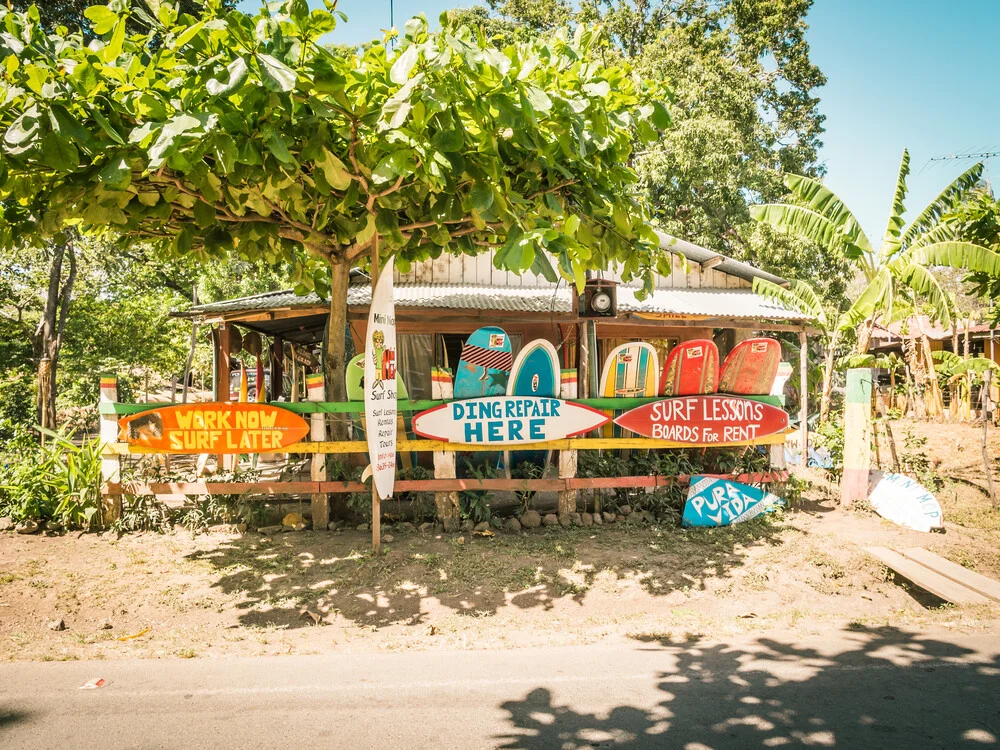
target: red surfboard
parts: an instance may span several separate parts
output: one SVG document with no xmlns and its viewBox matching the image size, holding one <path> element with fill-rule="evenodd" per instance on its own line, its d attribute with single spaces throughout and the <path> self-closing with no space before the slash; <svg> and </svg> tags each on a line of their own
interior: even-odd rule
<svg viewBox="0 0 1000 750">
<path fill-rule="evenodd" d="M 768 338 L 752 338 L 739 343 L 729 354 L 722 365 L 718 390 L 722 392 L 744 395 L 768 395 L 776 378 L 781 356 L 781 349 L 778 341 Z"/>
<path fill-rule="evenodd" d="M 706 339 L 700 339 L 682 343 L 676 346 L 670 353 L 662 371 L 659 387 L 659 394 L 666 396 L 676 396 L 697 395 L 715 393 L 718 389 L 719 363 L 719 352 L 713 341 Z"/>
<path fill-rule="evenodd" d="M 788 427 L 788 416 L 783 410 L 768 404 L 736 396 L 713 394 L 662 399 L 631 409 L 613 421 L 621 427 L 646 437 L 696 445 L 718 445 L 738 443 L 752 443 L 757 439 L 783 431 Z"/>
</svg>

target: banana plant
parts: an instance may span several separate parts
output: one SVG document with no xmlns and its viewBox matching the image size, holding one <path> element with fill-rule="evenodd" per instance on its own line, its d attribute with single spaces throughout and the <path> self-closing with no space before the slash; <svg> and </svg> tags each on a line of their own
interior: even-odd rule
<svg viewBox="0 0 1000 750">
<path fill-rule="evenodd" d="M 962 239 L 959 224 L 943 219 L 982 176 L 983 164 L 977 164 L 952 181 L 908 226 L 903 219 L 910 160 L 908 152 L 904 150 L 898 174 L 891 211 L 881 245 L 875 249 L 855 216 L 841 199 L 817 180 L 800 175 L 786 175 L 786 184 L 799 204 L 770 204 L 751 207 L 753 218 L 779 230 L 842 252 L 854 263 L 867 282 L 865 288 L 837 321 L 837 329 L 855 328 L 858 332 L 857 353 L 867 352 L 873 327 L 880 317 L 889 315 L 895 302 L 922 298 L 929 304 L 934 318 L 946 327 L 950 324 L 952 311 L 948 296 L 932 271 L 933 267 L 942 266 L 1000 276 L 1000 255 L 987 248 Z"/>
<path fill-rule="evenodd" d="M 971 419 L 971 394 L 973 382 L 982 380 L 983 373 L 989 370 L 1000 373 L 1000 367 L 990 359 L 985 357 L 976 357 L 964 358 L 953 352 L 941 350 L 933 352 L 932 357 L 937 364 L 936 370 L 940 378 L 948 384 L 953 386 L 952 413 L 961 419 Z"/>
</svg>

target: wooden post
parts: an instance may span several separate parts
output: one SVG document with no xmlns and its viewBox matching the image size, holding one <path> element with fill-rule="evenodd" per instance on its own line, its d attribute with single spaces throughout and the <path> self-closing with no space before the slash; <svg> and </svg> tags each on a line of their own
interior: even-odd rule
<svg viewBox="0 0 1000 750">
<path fill-rule="evenodd" d="M 121 481 L 120 459 L 118 455 L 102 455 L 101 463 L 102 481 L 102 489 L 106 489 L 107 483 L 117 483 Z M 108 526 L 120 517 L 122 506 L 122 495 L 108 495 L 102 493 L 103 497 L 101 517 L 101 521 L 104 526 Z M 118 416 L 114 414 L 100 414 L 100 443 L 105 444 L 117 442 L 119 430 L 118 425 Z M 100 403 L 116 403 L 118 399 L 118 388 L 116 375 L 102 377 L 100 383 Z"/>
<path fill-rule="evenodd" d="M 454 491 L 434 493 L 437 516 L 447 532 L 457 529 L 458 523 L 459 501 L 458 493 Z M 433 455 L 434 475 L 435 479 L 456 479 L 456 453 L 437 451 Z M 453 382 L 450 375 L 446 377 L 442 371 L 434 382 L 435 399 L 448 401 L 453 398 Z"/>
<path fill-rule="evenodd" d="M 800 362 L 800 431 L 802 466 L 807 466 L 808 460 L 808 362 L 807 337 L 804 330 L 799 332 Z"/>
<path fill-rule="evenodd" d="M 576 450 L 561 450 L 559 453 L 558 474 L 560 478 L 575 478 L 577 471 L 578 454 Z M 560 399 L 577 399 L 578 389 L 577 370 L 561 370 L 561 380 Z M 577 489 L 558 491 L 558 511 L 559 515 L 572 513 L 577 510 L 578 494 Z"/>
<path fill-rule="evenodd" d="M 872 369 L 848 369 L 844 426 L 844 467 L 841 488 L 841 502 L 844 507 L 850 507 L 855 500 L 867 497 L 871 456 Z"/>
<path fill-rule="evenodd" d="M 312 524 L 314 530 L 325 530 L 329 523 L 329 502 L 327 493 L 314 493 L 311 497 Z M 307 395 L 307 400 L 311 402 L 325 402 L 325 391 L 324 378 L 322 374 L 306 375 Z M 326 440 L 326 425 L 325 416 L 321 413 L 312 413 L 310 417 L 310 441 L 321 442 Z M 314 482 L 326 481 L 325 455 L 317 453 L 311 455 L 310 479 Z"/>
<path fill-rule="evenodd" d="M 283 370 L 283 338 L 279 333 L 273 337 L 270 355 L 271 395 L 271 401 L 277 401 L 284 397 Z"/>
<path fill-rule="evenodd" d="M 380 497 L 373 474 L 371 491 L 372 503 L 372 546 L 375 553 L 380 552 Z M 376 230 L 371 251 L 371 263 L 370 273 L 372 302 L 374 302 L 379 275 L 379 235 Z M 369 460 L 374 464 L 375 457 L 370 455 Z M 367 336 L 371 337 L 371 331 L 367 331 Z M 375 429 L 374 424 L 368 428 Z M 367 347 L 365 353 L 367 358 Z M 374 465 L 372 469 L 374 473 Z"/>
<path fill-rule="evenodd" d="M 983 423 L 982 446 L 982 455 L 992 506 L 997 507 L 997 497 L 995 489 L 990 458 L 987 445 L 988 426 L 990 418 L 990 393 L 992 371 L 988 368 L 983 375 L 984 381 L 982 389 L 982 415 Z"/>
</svg>

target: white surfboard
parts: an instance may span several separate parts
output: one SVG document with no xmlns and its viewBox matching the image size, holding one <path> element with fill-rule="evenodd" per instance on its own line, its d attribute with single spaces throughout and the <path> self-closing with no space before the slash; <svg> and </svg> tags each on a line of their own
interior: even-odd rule
<svg viewBox="0 0 1000 750">
<path fill-rule="evenodd" d="M 872 479 L 875 484 L 869 495 L 870 502 L 877 513 L 884 518 L 898 525 L 918 531 L 929 532 L 936 528 L 941 528 L 943 515 L 940 505 L 933 494 L 910 477 L 900 474 L 873 472 Z"/>
<path fill-rule="evenodd" d="M 459 401 L 453 401 L 417 414 L 413 420 L 413 431 L 424 438 L 454 443 L 500 445 L 514 445 L 555 440 L 588 432 L 606 423 L 609 418 L 604 412 L 583 405 L 554 398 L 518 396 L 493 396 Z"/>
</svg>

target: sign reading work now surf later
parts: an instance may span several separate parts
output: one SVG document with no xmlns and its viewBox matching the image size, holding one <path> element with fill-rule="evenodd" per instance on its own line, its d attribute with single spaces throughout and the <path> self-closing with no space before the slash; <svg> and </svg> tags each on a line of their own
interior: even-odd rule
<svg viewBox="0 0 1000 750">
<path fill-rule="evenodd" d="M 417 414 L 413 420 L 414 432 L 426 438 L 447 442 L 469 444 L 513 445 L 561 439 L 585 433 L 606 423 L 610 419 L 605 413 L 589 407 L 559 399 L 542 397 L 494 396 L 451 402 Z"/>
<path fill-rule="evenodd" d="M 226 454 L 255 453 L 283 449 L 301 440 L 309 433 L 309 426 L 301 417 L 284 409 L 266 404 L 238 403 L 203 403 L 164 407 L 132 415 L 119 420 L 122 439 L 129 444 L 166 453 L 203 453 Z"/>
</svg>

